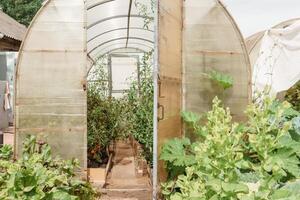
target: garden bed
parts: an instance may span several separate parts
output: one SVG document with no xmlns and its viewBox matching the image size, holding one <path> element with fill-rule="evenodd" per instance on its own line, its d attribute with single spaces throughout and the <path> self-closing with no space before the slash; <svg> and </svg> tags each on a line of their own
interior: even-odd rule
<svg viewBox="0 0 300 200">
<path fill-rule="evenodd" d="M 96 186 L 101 188 L 104 187 L 107 182 L 107 178 L 108 174 L 112 167 L 112 161 L 114 153 L 115 145 L 116 144 L 112 143 L 111 144 L 108 149 L 107 154 L 107 162 L 101 164 L 97 166 L 94 162 L 94 165 L 89 167 L 88 166 L 87 175 L 89 182 L 90 182 Z"/>
</svg>

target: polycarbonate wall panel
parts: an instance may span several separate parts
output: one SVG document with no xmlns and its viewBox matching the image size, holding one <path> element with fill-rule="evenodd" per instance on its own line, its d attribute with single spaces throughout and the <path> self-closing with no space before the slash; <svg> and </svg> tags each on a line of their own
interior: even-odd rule
<svg viewBox="0 0 300 200">
<path fill-rule="evenodd" d="M 184 109 L 202 114 L 211 109 L 212 101 L 215 96 L 221 98 L 226 107 L 229 107 L 234 118 L 240 120 L 244 120 L 244 112 L 250 100 L 251 92 L 251 69 L 249 60 L 244 42 L 240 32 L 237 27 L 234 21 L 224 7 L 218 1 L 212 0 L 186 0 L 184 3 L 183 42 L 183 73 L 184 83 L 183 87 L 184 97 Z M 234 79 L 233 87 L 225 91 L 219 86 L 202 74 L 209 73 L 213 70 L 229 75 Z"/>
<path fill-rule="evenodd" d="M 19 156 L 22 150 L 22 144 L 26 136 L 30 134 L 36 135 L 38 139 L 46 142 L 51 145 L 54 154 L 59 155 L 66 159 L 78 158 L 82 167 L 86 167 L 87 126 L 86 121 L 86 100 L 85 81 L 87 61 L 86 50 L 85 7 L 83 0 L 50 0 L 43 6 L 42 10 L 38 13 L 29 29 L 20 51 L 19 59 L 17 67 L 16 88 L 16 117 L 15 121 L 16 131 L 16 155 Z"/>
<path fill-rule="evenodd" d="M 93 8 L 89 9 L 89 5 L 88 8 L 87 16 L 88 22 L 88 27 L 89 27 L 99 21 L 111 18 L 118 16 L 123 16 L 127 17 L 129 9 L 129 0 L 115 0 L 113 1 L 104 3 L 100 5 Z"/>
</svg>

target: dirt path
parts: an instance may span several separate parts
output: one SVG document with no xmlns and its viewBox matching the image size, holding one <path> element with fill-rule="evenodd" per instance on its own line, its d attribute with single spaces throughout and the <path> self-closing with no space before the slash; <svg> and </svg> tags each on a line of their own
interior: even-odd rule
<svg viewBox="0 0 300 200">
<path fill-rule="evenodd" d="M 113 166 L 111 171 L 108 176 L 108 183 L 106 187 L 102 190 L 102 194 L 101 200 L 151 200 L 151 188 L 148 177 L 145 176 L 141 177 L 137 177 L 135 170 L 135 163 L 133 149 L 129 142 L 120 141 L 122 142 L 117 142 L 116 147 L 115 155 L 113 161 Z"/>
</svg>

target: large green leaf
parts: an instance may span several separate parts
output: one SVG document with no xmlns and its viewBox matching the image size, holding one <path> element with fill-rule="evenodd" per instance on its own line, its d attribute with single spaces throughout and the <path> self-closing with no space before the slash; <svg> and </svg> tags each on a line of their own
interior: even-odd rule
<svg viewBox="0 0 300 200">
<path fill-rule="evenodd" d="M 283 187 L 275 191 L 273 195 L 271 197 L 272 200 L 299 200 L 300 198 L 300 181 L 296 181 L 294 182 L 290 182 L 286 183 Z"/>
<path fill-rule="evenodd" d="M 209 78 L 213 81 L 214 81 L 219 84 L 222 88 L 226 90 L 227 89 L 231 88 L 233 85 L 233 79 L 230 75 L 226 74 L 213 70 L 211 70 L 208 74 Z"/>
<path fill-rule="evenodd" d="M 222 188 L 225 192 L 232 193 L 245 193 L 245 194 L 249 193 L 249 189 L 248 186 L 242 183 L 230 183 L 222 182 Z"/>
<path fill-rule="evenodd" d="M 195 157 L 194 155 L 187 152 L 186 150 L 190 147 L 191 143 L 189 139 L 188 138 L 178 139 L 180 138 L 175 138 L 173 139 L 168 141 L 163 147 L 161 152 L 160 159 L 173 164 L 175 166 L 189 166 L 195 163 L 196 162 Z"/>
</svg>

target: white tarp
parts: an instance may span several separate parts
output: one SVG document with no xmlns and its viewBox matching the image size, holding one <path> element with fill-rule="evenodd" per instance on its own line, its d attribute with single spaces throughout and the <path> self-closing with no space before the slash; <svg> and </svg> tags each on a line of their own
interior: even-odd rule
<svg viewBox="0 0 300 200">
<path fill-rule="evenodd" d="M 253 91 L 263 91 L 266 87 L 270 87 L 270 94 L 275 95 L 280 92 L 287 90 L 295 84 L 300 80 L 300 20 L 285 28 L 275 29 L 271 29 L 266 32 L 263 39 L 259 55 L 257 60 L 254 66 L 253 75 Z"/>
</svg>

